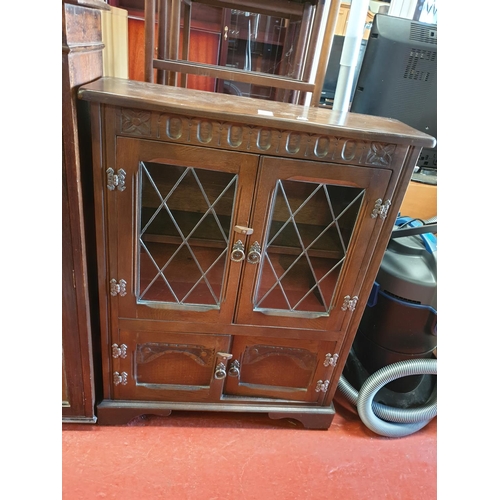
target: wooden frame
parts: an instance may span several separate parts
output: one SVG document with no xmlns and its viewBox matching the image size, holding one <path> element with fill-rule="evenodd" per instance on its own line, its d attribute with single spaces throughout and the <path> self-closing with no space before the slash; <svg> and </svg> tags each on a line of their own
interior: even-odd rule
<svg viewBox="0 0 500 500">
<path fill-rule="evenodd" d="M 145 0 L 145 81 L 153 83 L 155 71 L 157 71 L 156 83 L 176 86 L 176 73 L 181 75 L 180 86 L 186 87 L 188 74 L 218 78 L 279 89 L 277 100 L 290 100 L 295 103 L 304 103 L 306 94 L 311 93 L 313 105 L 318 105 L 325 75 L 327 62 L 333 39 L 333 26 L 336 21 L 340 4 L 339 0 L 316 0 L 305 2 L 291 2 L 284 0 L 273 2 L 271 9 L 268 2 L 254 0 L 239 2 L 212 0 L 151 0 Z M 230 69 L 213 64 L 206 64 L 188 61 L 191 9 L 193 1 L 216 7 L 246 9 L 267 15 L 277 15 L 287 18 L 301 18 L 302 22 L 297 45 L 300 49 L 296 51 L 293 63 L 293 77 L 278 75 L 272 75 L 237 69 Z M 184 24 L 182 47 L 179 46 L 181 16 Z M 321 47 L 319 58 L 315 72 L 314 61 L 318 47 Z M 326 27 L 321 37 L 324 16 L 327 16 Z M 155 58 L 155 49 L 156 33 L 158 46 L 158 54 Z M 155 29 L 155 20 L 156 16 L 158 21 L 157 34 Z M 180 7 L 184 2 L 184 10 Z"/>
<path fill-rule="evenodd" d="M 62 3 L 62 146 L 63 150 L 62 161 L 62 348 L 62 422 L 95 423 L 95 383 L 92 335 L 93 331 L 93 283 L 87 266 L 92 264 L 93 229 L 86 227 L 93 215 L 89 209 L 88 188 L 91 159 L 88 155 L 90 144 L 89 130 L 84 127 L 79 113 L 76 92 L 77 87 L 102 76 L 102 61 L 101 10 L 110 9 L 107 4 L 99 0 L 75 0 Z"/>
</svg>

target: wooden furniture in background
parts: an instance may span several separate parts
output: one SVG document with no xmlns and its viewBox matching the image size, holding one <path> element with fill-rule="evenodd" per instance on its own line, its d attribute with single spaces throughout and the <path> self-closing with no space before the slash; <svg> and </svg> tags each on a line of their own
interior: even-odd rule
<svg viewBox="0 0 500 500">
<path fill-rule="evenodd" d="M 402 216 L 407 216 L 424 220 L 437 216 L 437 185 L 433 185 L 412 181 L 409 185 L 400 210 Z"/>
<path fill-rule="evenodd" d="M 337 22 L 335 28 L 335 34 L 345 36 L 350 13 L 350 4 L 341 3 L 339 11 Z M 375 14 L 369 10 L 368 11 L 366 16 L 365 29 L 363 36 L 364 39 L 367 40 L 369 36 L 373 19 Z"/>
<path fill-rule="evenodd" d="M 319 37 L 321 21 L 328 12 L 324 10 L 325 0 L 300 1 L 276 0 L 271 4 L 266 0 L 257 0 L 233 2 L 225 0 L 145 0 L 145 81 L 154 82 L 154 69 L 157 69 L 156 83 L 186 86 L 187 75 L 201 75 L 218 79 L 217 91 L 284 101 L 299 102 L 301 95 L 303 100 L 306 92 L 320 92 L 311 76 L 314 56 L 324 40 Z M 219 60 L 216 64 L 193 60 L 189 53 L 191 34 L 191 10 L 198 4 L 213 7 L 222 12 Z M 158 13 L 158 30 L 154 29 L 156 9 Z M 183 28 L 182 43 L 179 44 L 181 20 Z M 231 48 L 234 56 L 229 65 L 229 53 Z M 261 46 L 262 51 L 253 52 L 257 46 Z M 159 49 L 155 58 L 155 45 Z M 338 9 L 338 2 L 333 4 Z"/>
<path fill-rule="evenodd" d="M 97 0 L 62 1 L 62 145 L 63 151 L 62 182 L 62 417 L 64 422 L 96 422 L 95 410 L 94 371 L 92 345 L 92 299 L 90 290 L 93 285 L 88 270 L 88 250 L 94 240 L 92 204 L 86 205 L 87 190 L 92 181 L 91 174 L 90 138 L 82 116 L 77 116 L 77 109 L 83 104 L 76 99 L 77 87 L 102 76 L 101 9 L 108 9 L 107 3 Z M 90 265 L 95 265 L 95 260 L 90 259 Z M 86 214 L 86 207 L 91 211 Z"/>
<path fill-rule="evenodd" d="M 169 63 L 182 74 L 180 85 L 190 88 L 214 92 L 222 92 L 226 82 L 226 89 L 252 96 L 277 100 L 291 99 L 303 103 L 306 97 L 290 90 L 290 86 L 318 94 L 317 99 L 312 94 L 312 103 L 319 101 L 341 0 L 288 1 L 282 0 L 272 3 L 261 1 L 232 2 L 219 0 L 160 1 L 130 0 L 109 0 L 110 4 L 127 10 L 129 14 L 129 79 L 164 83 L 164 76 L 160 73 L 160 81 L 157 77 L 158 70 L 153 68 L 153 60 L 164 60 L 167 54 L 175 63 Z M 256 39 L 257 43 L 266 42 L 260 48 L 262 53 L 255 53 L 254 72 L 243 71 L 242 61 L 228 61 L 228 54 L 237 52 L 228 48 L 237 45 L 241 47 L 247 28 L 234 21 L 240 13 L 243 17 L 246 11 L 262 14 Z M 289 33 L 288 41 L 261 29 L 267 23 L 276 32 Z M 279 88 L 257 85 L 258 80 L 276 84 Z M 271 61 L 278 53 L 282 61 L 273 68 Z M 284 54 L 294 55 L 288 66 Z M 294 34 L 294 28 L 302 25 L 302 32 Z M 327 29 L 320 29 L 320 23 L 326 23 Z M 188 53 L 190 63 L 184 61 Z M 295 46 L 289 46 L 292 39 Z"/>
<path fill-rule="evenodd" d="M 227 51 L 224 47 L 223 43 L 225 20 L 230 9 L 215 9 L 209 5 L 193 2 L 191 10 L 191 21 L 189 43 L 189 59 L 204 64 L 218 65 L 226 59 Z M 147 81 L 145 70 L 145 50 L 146 44 L 145 33 L 144 8 L 145 0 L 109 0 L 109 4 L 128 10 L 129 48 L 129 78 L 138 81 Z M 311 100 L 311 105 L 315 106 L 319 105 L 321 91 L 330 54 L 333 34 L 344 36 L 350 11 L 350 4 L 340 3 L 339 0 L 329 3 L 322 0 L 318 5 L 323 8 L 323 15 L 327 15 L 325 37 L 322 43 L 314 42 L 319 47 L 318 72 L 316 76 L 316 87 L 321 89 Z M 217 79 L 191 74 L 188 79 L 188 88 L 215 92 L 218 88 Z M 364 39 L 368 38 L 374 14 L 368 10 L 366 21 L 367 28 L 364 34 Z M 181 15 L 178 35 L 180 45 L 184 42 L 183 19 Z M 152 58 L 158 58 L 158 44 L 153 44 L 149 49 L 153 48 Z M 153 70 L 153 80 L 157 82 L 156 75 L 157 70 Z M 157 18 L 155 15 L 156 30 L 158 30 Z"/>
<path fill-rule="evenodd" d="M 422 147 L 433 147 L 434 139 L 394 120 L 353 114 L 342 115 L 325 109 L 218 94 L 210 96 L 188 89 L 104 77 L 79 89 L 80 98 L 91 103 L 102 355 L 103 399 L 96 407 L 100 424 L 122 424 L 140 414 L 169 415 L 172 410 L 193 410 L 268 413 L 271 418 L 295 418 L 309 428 L 328 428 L 334 415 L 333 397 L 401 203 Z"/>
</svg>

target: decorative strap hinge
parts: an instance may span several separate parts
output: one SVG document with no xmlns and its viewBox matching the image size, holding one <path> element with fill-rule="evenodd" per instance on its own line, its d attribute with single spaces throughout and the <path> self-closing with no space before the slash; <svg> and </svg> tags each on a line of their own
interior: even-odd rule
<svg viewBox="0 0 500 500">
<path fill-rule="evenodd" d="M 121 357 L 119 358 L 125 359 L 127 355 L 127 345 L 122 343 L 119 347 L 116 343 L 112 345 L 112 357 L 116 359 L 116 358 Z"/>
<path fill-rule="evenodd" d="M 384 204 L 380 198 L 376 200 L 374 209 L 373 210 L 371 216 L 373 218 L 377 218 L 377 216 L 380 216 L 380 218 L 385 219 L 387 216 L 387 214 L 391 204 L 391 200 L 386 200 Z"/>
<path fill-rule="evenodd" d="M 125 181 L 126 173 L 123 169 L 119 169 L 116 175 L 112 168 L 108 168 L 106 171 L 107 179 L 107 188 L 111 191 L 117 189 L 120 191 L 125 191 Z"/>
<path fill-rule="evenodd" d="M 337 353 L 332 355 L 333 354 L 328 353 L 325 358 L 324 363 L 323 363 L 325 367 L 332 366 L 332 367 L 336 366 L 337 361 L 339 356 Z"/>
<path fill-rule="evenodd" d="M 111 296 L 115 296 L 119 294 L 121 296 L 125 296 L 126 294 L 126 285 L 127 285 L 126 281 L 122 279 L 118 282 L 114 279 L 113 278 L 110 282 L 110 292 Z"/>
<path fill-rule="evenodd" d="M 329 384 L 329 382 L 330 381 L 326 380 L 323 382 L 322 380 L 318 380 L 315 390 L 317 392 L 326 392 L 328 388 Z"/>
<path fill-rule="evenodd" d="M 114 372 L 113 375 L 113 381 L 114 385 L 125 385 L 127 384 L 128 374 L 125 372 Z"/>
<path fill-rule="evenodd" d="M 342 306 L 341 309 L 343 311 L 349 310 L 350 311 L 354 311 L 358 300 L 358 296 L 351 297 L 348 295 L 344 297 L 344 301 Z"/>
</svg>

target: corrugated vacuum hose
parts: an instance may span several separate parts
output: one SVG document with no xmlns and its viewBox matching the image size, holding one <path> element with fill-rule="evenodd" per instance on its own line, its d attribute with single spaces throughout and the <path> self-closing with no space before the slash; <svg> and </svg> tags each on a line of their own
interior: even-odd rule
<svg viewBox="0 0 500 500">
<path fill-rule="evenodd" d="M 374 432 L 387 437 L 403 437 L 414 433 L 426 426 L 437 414 L 437 384 L 427 403 L 423 406 L 418 408 L 404 409 L 390 407 L 373 401 L 374 397 L 382 387 L 396 379 L 407 376 L 425 374 L 437 375 L 437 359 L 415 359 L 402 361 L 386 366 L 372 374 L 364 383 L 358 393 L 342 375 L 340 378 L 338 388 L 348 401 L 357 408 L 357 412 L 364 424 Z"/>
</svg>

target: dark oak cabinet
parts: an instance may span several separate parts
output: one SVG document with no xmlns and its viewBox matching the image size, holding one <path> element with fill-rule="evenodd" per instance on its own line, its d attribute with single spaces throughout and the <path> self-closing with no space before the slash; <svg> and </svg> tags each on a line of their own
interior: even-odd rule
<svg viewBox="0 0 500 500">
<path fill-rule="evenodd" d="M 272 418 L 294 417 L 310 428 L 328 428 L 334 415 L 333 395 L 421 146 L 434 143 L 434 139 L 393 120 L 357 115 L 336 115 L 327 110 L 218 94 L 209 97 L 203 92 L 105 77 L 80 88 L 79 97 L 91 104 L 92 118 L 103 387 L 104 398 L 97 406 L 98 421 L 103 424 L 123 423 L 144 412 L 165 415 L 176 409 L 267 412 Z"/>
<path fill-rule="evenodd" d="M 96 330 L 95 316 L 91 314 L 95 305 L 93 260 L 94 227 L 92 209 L 92 183 L 90 175 L 92 160 L 90 153 L 90 124 L 85 121 L 86 114 L 81 112 L 82 102 L 77 99 L 77 87 L 102 76 L 102 56 L 101 11 L 110 8 L 102 0 L 71 0 L 62 2 L 62 227 L 62 417 L 63 422 L 96 423 L 94 362 L 99 357 L 94 358 L 92 333 Z"/>
</svg>

